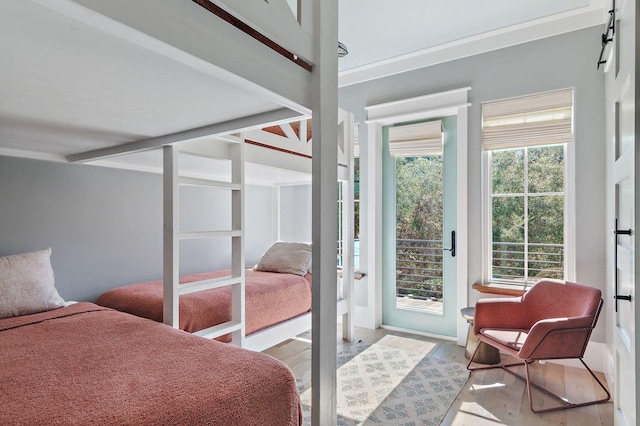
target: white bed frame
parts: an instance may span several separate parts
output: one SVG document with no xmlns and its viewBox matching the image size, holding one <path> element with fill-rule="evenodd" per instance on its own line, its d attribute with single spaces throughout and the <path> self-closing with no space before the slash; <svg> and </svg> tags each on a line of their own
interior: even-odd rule
<svg viewBox="0 0 640 426">
<path fill-rule="evenodd" d="M 191 141 L 164 148 L 164 323 L 177 328 L 179 323 L 178 303 L 180 295 L 226 286 L 232 287 L 232 320 L 194 333 L 207 338 L 214 338 L 231 333 L 233 344 L 256 351 L 261 351 L 311 329 L 311 313 L 304 314 L 247 336 L 245 332 L 244 298 L 245 294 L 244 219 L 245 158 L 250 156 L 254 162 L 271 167 L 309 173 L 311 166 L 311 139 L 307 139 L 306 118 L 296 122 L 299 132 L 294 131 L 291 122 L 279 124 L 281 136 L 262 129 L 217 138 L 216 142 L 206 141 Z M 350 341 L 353 333 L 353 274 L 353 196 L 353 115 L 341 110 L 339 114 L 338 161 L 338 177 L 343 193 L 343 226 L 344 244 L 342 274 L 337 279 L 337 315 L 343 325 L 343 339 Z M 230 230 L 181 233 L 179 229 L 180 218 L 179 201 L 181 186 L 200 186 L 226 190 L 232 193 L 231 217 L 234 221 Z M 179 285 L 179 244 L 180 239 L 217 238 L 230 237 L 232 242 L 231 259 L 232 276 Z M 227 177 L 222 175 L 216 180 L 181 176 L 178 165 L 181 156 L 202 157 L 213 160 L 211 168 L 221 169 L 219 162 L 227 159 L 231 164 Z M 244 141 L 259 142 L 259 146 Z"/>
<path fill-rule="evenodd" d="M 352 188 L 352 156 L 348 142 L 353 125 L 352 118 L 341 118 L 342 136 L 338 137 L 337 60 L 337 0 L 211 0 L 207 2 L 184 0 L 32 0 L 39 5 L 77 19 L 88 25 L 241 89 L 280 106 L 269 111 L 166 135 L 72 154 L 66 157 L 69 162 L 94 162 L 116 156 L 161 148 L 164 152 L 165 214 L 165 300 L 164 321 L 174 327 L 177 323 L 177 242 L 179 238 L 231 237 L 233 253 L 233 278 L 183 286 L 190 291 L 225 285 L 233 286 L 233 321 L 209 332 L 221 335 L 231 330 L 237 345 L 259 348 L 272 338 L 271 329 L 250 338 L 244 338 L 244 242 L 243 203 L 245 158 L 253 154 L 243 149 L 242 139 L 232 135 L 313 115 L 312 176 L 313 243 L 312 360 L 312 425 L 328 425 L 336 423 L 336 316 L 344 313 L 345 336 L 350 336 L 351 323 L 353 273 L 351 243 L 345 243 L 345 302 L 337 306 L 336 273 L 336 177 L 340 177 L 349 201 Z M 214 186 L 232 191 L 233 225 L 228 231 L 180 235 L 177 230 L 177 189 L 180 184 Z M 190 154 L 207 155 L 207 151 L 225 152 L 234 164 L 231 182 L 211 182 L 178 176 L 178 149 L 198 140 L 209 147 Z M 236 19 L 287 50 L 284 55 L 276 53 L 228 22 Z M 297 318 L 282 325 L 291 335 L 301 328 L 308 328 L 308 318 Z M 225 11 L 232 19 L 221 19 L 209 12 L 213 9 Z M 343 157 L 338 159 L 337 139 L 341 145 Z M 352 229 L 343 234 L 352 237 Z M 344 216 L 353 217 L 346 209 Z M 290 3 L 295 3 L 293 14 Z"/>
</svg>

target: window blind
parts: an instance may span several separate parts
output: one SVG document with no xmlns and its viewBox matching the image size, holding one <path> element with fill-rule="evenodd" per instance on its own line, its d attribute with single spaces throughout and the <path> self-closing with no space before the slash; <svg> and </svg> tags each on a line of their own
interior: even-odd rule
<svg viewBox="0 0 640 426">
<path fill-rule="evenodd" d="M 572 141 L 572 124 L 573 90 L 568 89 L 559 91 L 545 93 L 482 104 L 482 137 L 484 151 L 493 150 L 545 145 L 568 143 Z"/>
<path fill-rule="evenodd" d="M 441 155 L 443 142 L 442 133 L 442 124 L 440 120 L 423 123 L 393 127 L 389 128 L 389 152 L 391 156 L 397 157 Z"/>
</svg>

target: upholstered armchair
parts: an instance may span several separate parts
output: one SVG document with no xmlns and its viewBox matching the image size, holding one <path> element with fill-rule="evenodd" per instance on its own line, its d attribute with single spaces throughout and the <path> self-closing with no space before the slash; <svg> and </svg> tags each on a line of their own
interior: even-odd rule
<svg viewBox="0 0 640 426">
<path fill-rule="evenodd" d="M 502 368 L 526 381 L 531 411 L 538 413 L 572 408 L 605 402 L 611 398 L 607 389 L 586 364 L 583 358 L 591 333 L 597 322 L 603 303 L 600 290 L 589 286 L 554 280 L 541 280 L 531 287 L 522 297 L 497 299 L 483 299 L 478 301 L 475 307 L 474 332 L 478 339 L 516 358 L 520 362 L 481 367 L 472 367 L 472 356 L 467 367 L 471 371 L 492 368 Z M 529 365 L 534 361 L 577 358 L 605 392 L 607 397 L 591 401 L 572 403 L 532 382 L 530 378 Z M 531 391 L 531 385 L 560 401 L 561 405 L 545 409 L 534 410 Z M 508 368 L 525 365 L 525 377 Z"/>
</svg>

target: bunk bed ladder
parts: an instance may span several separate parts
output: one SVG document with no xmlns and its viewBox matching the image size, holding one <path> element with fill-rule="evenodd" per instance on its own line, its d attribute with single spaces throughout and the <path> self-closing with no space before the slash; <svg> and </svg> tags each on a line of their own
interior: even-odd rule
<svg viewBox="0 0 640 426">
<path fill-rule="evenodd" d="M 164 198 L 164 254 L 163 289 L 164 293 L 163 318 L 164 323 L 179 329 L 179 299 L 181 295 L 228 286 L 232 288 L 232 319 L 228 322 L 193 333 L 208 338 L 214 338 L 231 333 L 232 343 L 237 346 L 244 346 L 245 330 L 245 269 L 244 246 L 244 145 L 241 138 L 226 136 L 224 140 L 215 141 L 220 144 L 228 144 L 228 150 L 217 150 L 217 152 L 226 152 L 231 163 L 231 182 L 218 181 L 180 176 L 179 171 L 179 158 L 181 154 L 200 157 L 219 158 L 219 155 L 211 156 L 202 153 L 180 152 L 175 146 L 163 146 L 164 176 L 163 194 Z M 227 190 L 231 191 L 231 229 L 218 231 L 180 232 L 180 186 L 195 186 Z M 179 276 L 180 240 L 227 237 L 231 239 L 231 276 L 205 280 L 179 285 Z"/>
</svg>

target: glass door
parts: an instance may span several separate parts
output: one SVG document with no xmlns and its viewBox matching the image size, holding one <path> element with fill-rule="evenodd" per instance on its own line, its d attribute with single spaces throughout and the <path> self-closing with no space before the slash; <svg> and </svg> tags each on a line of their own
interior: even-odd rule
<svg viewBox="0 0 640 426">
<path fill-rule="evenodd" d="M 438 119 L 442 126 L 442 149 L 434 153 L 427 151 L 425 155 L 413 155 L 412 150 L 397 155 L 398 149 L 389 149 L 390 144 L 394 146 L 395 136 L 390 139 L 390 134 L 401 134 L 391 128 L 411 125 L 416 123 L 405 123 L 383 128 L 383 294 L 383 325 L 447 336 L 456 336 L 456 267 L 455 244 L 456 202 L 456 140 L 457 118 L 453 116 Z M 413 135 L 418 140 L 422 139 L 420 135 Z"/>
</svg>

